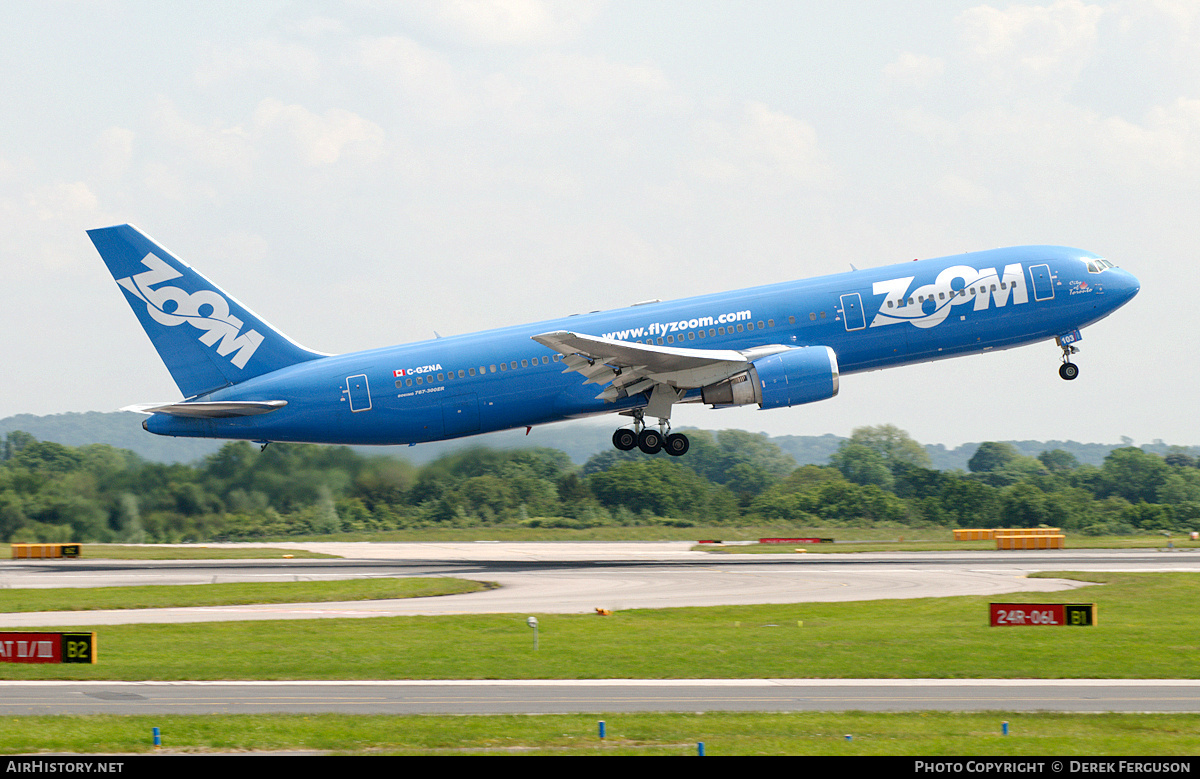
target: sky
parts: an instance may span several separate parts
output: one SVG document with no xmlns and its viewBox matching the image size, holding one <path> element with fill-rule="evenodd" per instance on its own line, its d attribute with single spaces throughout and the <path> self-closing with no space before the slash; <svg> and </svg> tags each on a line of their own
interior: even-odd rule
<svg viewBox="0 0 1200 779">
<path fill-rule="evenodd" d="M 670 299 L 1001 246 L 1054 243 L 1094 251 L 1139 277 L 1143 290 L 1128 306 L 1082 332 L 1076 382 L 1058 378 L 1059 351 L 1052 341 L 997 353 L 843 377 L 838 398 L 785 410 L 676 408 L 675 425 L 745 429 L 779 435 L 847 435 L 861 425 L 895 424 L 924 444 L 1019 439 L 1200 444 L 1200 368 L 1191 334 L 1200 332 L 1197 260 L 1200 232 L 1200 4 L 1194 0 L 1020 3 L 655 0 L 407 0 L 162 2 L 9 0 L 0 35 L 0 416 L 105 410 L 181 397 L 84 232 L 110 224 L 134 223 L 298 342 L 320 352 L 341 353 L 627 305 L 651 298 Z"/>
</svg>

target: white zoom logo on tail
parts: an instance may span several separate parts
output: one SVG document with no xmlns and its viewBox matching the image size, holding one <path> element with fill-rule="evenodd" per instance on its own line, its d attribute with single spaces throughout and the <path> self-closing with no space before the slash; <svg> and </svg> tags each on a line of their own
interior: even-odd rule
<svg viewBox="0 0 1200 779">
<path fill-rule="evenodd" d="M 228 301 L 221 295 L 211 290 L 201 290 L 190 294 L 174 286 L 154 286 L 183 275 L 151 252 L 141 262 L 150 270 L 116 281 L 119 285 L 145 302 L 150 316 L 159 323 L 168 326 L 175 326 L 185 323 L 203 331 L 198 340 L 207 347 L 215 346 L 219 356 L 229 356 L 230 363 L 242 369 L 263 340 L 263 336 L 252 328 L 241 334 L 242 320 L 230 314 Z M 170 302 L 174 303 L 173 310 L 169 312 L 165 309 Z M 205 306 L 209 309 L 207 314 L 200 313 Z"/>
<path fill-rule="evenodd" d="M 872 291 L 876 295 L 887 295 L 872 323 L 871 327 L 908 322 L 919 328 L 933 327 L 945 320 L 953 306 L 972 304 L 975 311 L 986 310 L 992 302 L 998 307 L 1004 307 L 1011 300 L 1014 305 L 1028 303 L 1027 291 L 1021 282 L 1023 271 L 1019 263 L 1005 266 L 1002 275 L 994 269 L 977 270 L 968 266 L 953 266 L 943 270 L 932 283 L 908 292 L 913 276 L 874 283 Z M 927 309 L 926 303 L 933 303 L 932 310 Z M 958 279 L 963 283 L 953 285 Z"/>
</svg>

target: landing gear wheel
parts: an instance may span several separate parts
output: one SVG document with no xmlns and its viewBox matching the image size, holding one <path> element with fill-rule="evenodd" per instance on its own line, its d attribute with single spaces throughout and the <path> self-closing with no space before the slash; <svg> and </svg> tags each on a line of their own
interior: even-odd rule
<svg viewBox="0 0 1200 779">
<path fill-rule="evenodd" d="M 638 436 L 634 431 L 624 428 L 620 428 L 615 431 L 612 438 L 613 445 L 619 450 L 624 451 L 629 451 L 638 445 Z"/>
<path fill-rule="evenodd" d="M 1059 374 L 1062 379 L 1067 380 L 1074 380 L 1079 375 L 1079 370 L 1077 364 L 1066 362 L 1059 367 Z"/>
<path fill-rule="evenodd" d="M 678 457 L 686 453 L 690 447 L 690 442 L 686 435 L 682 434 L 672 434 L 667 436 L 664 443 L 664 448 L 668 455 Z"/>
<path fill-rule="evenodd" d="M 656 454 L 662 449 L 663 443 L 663 439 L 661 434 L 657 430 L 646 428 L 639 435 L 637 444 L 640 450 L 646 454 Z"/>
</svg>

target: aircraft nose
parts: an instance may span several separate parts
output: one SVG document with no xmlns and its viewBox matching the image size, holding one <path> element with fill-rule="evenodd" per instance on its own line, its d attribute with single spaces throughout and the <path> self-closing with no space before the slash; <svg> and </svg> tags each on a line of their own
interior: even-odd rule
<svg viewBox="0 0 1200 779">
<path fill-rule="evenodd" d="M 1109 291 L 1115 293 L 1120 296 L 1122 303 L 1126 302 L 1134 297 L 1140 290 L 1140 283 L 1134 275 L 1121 269 L 1115 269 L 1119 272 L 1116 278 L 1116 285 L 1109 285 Z"/>
</svg>

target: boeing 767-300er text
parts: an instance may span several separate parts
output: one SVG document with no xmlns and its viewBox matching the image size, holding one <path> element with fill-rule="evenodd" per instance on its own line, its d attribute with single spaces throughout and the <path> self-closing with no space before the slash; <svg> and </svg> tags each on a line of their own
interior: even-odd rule
<svg viewBox="0 0 1200 779">
<path fill-rule="evenodd" d="M 701 402 L 716 407 L 755 404 L 765 410 L 833 398 L 844 374 L 1008 348 L 1053 339 L 1062 349 L 1061 377 L 1074 380 L 1079 370 L 1071 360 L 1082 328 L 1114 312 L 1140 290 L 1137 278 L 1092 253 L 1064 247 L 1030 246 L 970 253 L 666 302 L 652 301 L 620 309 L 340 355 L 324 355 L 299 346 L 136 228 L 125 224 L 88 232 L 184 396 L 184 401 L 130 407 L 150 414 L 142 427 L 160 435 L 289 442 L 352 444 L 413 444 L 613 412 L 632 418 L 612 436 L 615 447 L 681 455 L 689 448 L 687 436 L 669 431 L 675 403 Z"/>
</svg>

